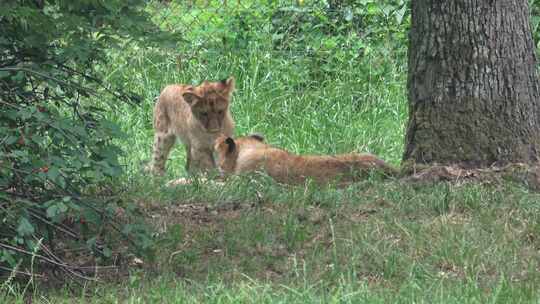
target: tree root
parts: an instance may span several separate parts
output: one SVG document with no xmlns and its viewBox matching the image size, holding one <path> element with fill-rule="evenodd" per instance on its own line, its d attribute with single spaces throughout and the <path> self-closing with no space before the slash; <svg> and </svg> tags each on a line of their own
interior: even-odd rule
<svg viewBox="0 0 540 304">
<path fill-rule="evenodd" d="M 406 164 L 402 167 L 402 176 L 401 180 L 408 182 L 429 183 L 444 181 L 457 182 L 498 182 L 502 183 L 510 181 L 523 184 L 532 190 L 540 191 L 540 164 L 513 163 L 502 166 L 493 166 L 486 168 L 464 168 L 458 165 L 442 165 L 436 164 L 430 165 L 420 164 Z"/>
</svg>

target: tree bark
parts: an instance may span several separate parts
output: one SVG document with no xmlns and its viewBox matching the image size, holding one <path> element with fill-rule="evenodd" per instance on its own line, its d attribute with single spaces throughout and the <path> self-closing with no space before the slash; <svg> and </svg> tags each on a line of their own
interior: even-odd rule
<svg viewBox="0 0 540 304">
<path fill-rule="evenodd" d="M 537 75 L 535 49 L 530 27 L 528 1 L 524 0 L 412 0 L 412 22 L 409 37 L 409 70 L 408 77 L 409 119 L 405 142 L 404 161 L 427 164 L 458 164 L 464 167 L 478 167 L 517 162 L 529 163 L 538 162 L 540 155 L 540 87 Z"/>
</svg>

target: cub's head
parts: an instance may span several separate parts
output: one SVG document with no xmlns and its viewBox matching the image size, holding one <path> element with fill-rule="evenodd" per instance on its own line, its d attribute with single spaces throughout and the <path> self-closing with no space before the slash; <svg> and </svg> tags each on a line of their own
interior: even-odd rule
<svg viewBox="0 0 540 304">
<path fill-rule="evenodd" d="M 246 136 L 237 138 L 236 140 L 230 137 L 223 135 L 216 139 L 214 147 L 214 156 L 217 166 L 221 173 L 227 174 L 234 173 L 237 163 L 242 160 L 238 160 L 239 152 L 244 149 L 257 148 L 262 148 L 266 147 L 263 136 L 259 134 L 253 134 Z"/>
<path fill-rule="evenodd" d="M 215 82 L 211 82 L 205 81 L 197 87 L 187 87 L 183 95 L 184 100 L 190 105 L 192 112 L 194 116 L 209 133 L 216 133 L 222 131 L 224 121 L 228 112 L 231 95 L 234 90 L 234 78 L 230 77 L 221 81 Z"/>
</svg>

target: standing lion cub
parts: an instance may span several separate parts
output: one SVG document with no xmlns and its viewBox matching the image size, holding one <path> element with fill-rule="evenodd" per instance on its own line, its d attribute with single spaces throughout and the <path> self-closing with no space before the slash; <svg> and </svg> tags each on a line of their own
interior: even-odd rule
<svg viewBox="0 0 540 304">
<path fill-rule="evenodd" d="M 154 124 L 155 134 L 152 160 L 149 169 L 155 174 L 163 174 L 168 156 L 178 137 L 186 147 L 186 155 L 187 159 L 186 170 L 191 173 L 210 170 L 216 167 L 213 157 L 213 148 L 215 139 L 221 135 L 232 136 L 234 125 L 229 109 L 231 95 L 234 89 L 234 77 L 216 82 L 205 81 L 198 86 L 185 85 L 181 84 L 169 85 L 163 89 L 154 108 Z"/>
<path fill-rule="evenodd" d="M 221 172 L 227 174 L 237 174 L 261 170 L 279 182 L 290 184 L 300 184 L 311 178 L 318 184 L 325 184 L 334 182 L 342 186 L 366 177 L 370 171 L 377 171 L 387 176 L 394 176 L 398 174 L 397 170 L 372 154 L 361 154 L 351 153 L 332 156 L 302 155 L 296 155 L 284 150 L 265 144 L 262 135 L 252 135 L 234 139 L 225 135 L 218 138 L 215 143 L 215 149 L 217 165 Z"/>
</svg>

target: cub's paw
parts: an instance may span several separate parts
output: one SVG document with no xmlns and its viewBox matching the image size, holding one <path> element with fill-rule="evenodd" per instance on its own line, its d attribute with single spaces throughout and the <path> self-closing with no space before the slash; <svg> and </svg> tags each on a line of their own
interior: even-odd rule
<svg viewBox="0 0 540 304">
<path fill-rule="evenodd" d="M 145 160 L 140 162 L 140 172 L 144 174 L 150 174 L 158 176 L 163 176 L 165 172 L 164 170 L 159 170 L 153 167 L 151 161 Z"/>
<path fill-rule="evenodd" d="M 180 185 L 188 185 L 193 183 L 193 181 L 192 179 L 184 178 L 180 178 L 178 179 L 172 180 L 166 183 L 167 188 L 168 187 L 172 187 Z"/>
<path fill-rule="evenodd" d="M 205 177 L 197 177 L 195 178 L 181 178 L 169 181 L 166 184 L 167 187 L 173 187 L 183 185 L 189 185 L 195 183 L 207 183 L 217 185 L 222 187 L 225 183 L 221 181 L 212 179 L 209 179 Z"/>
</svg>

